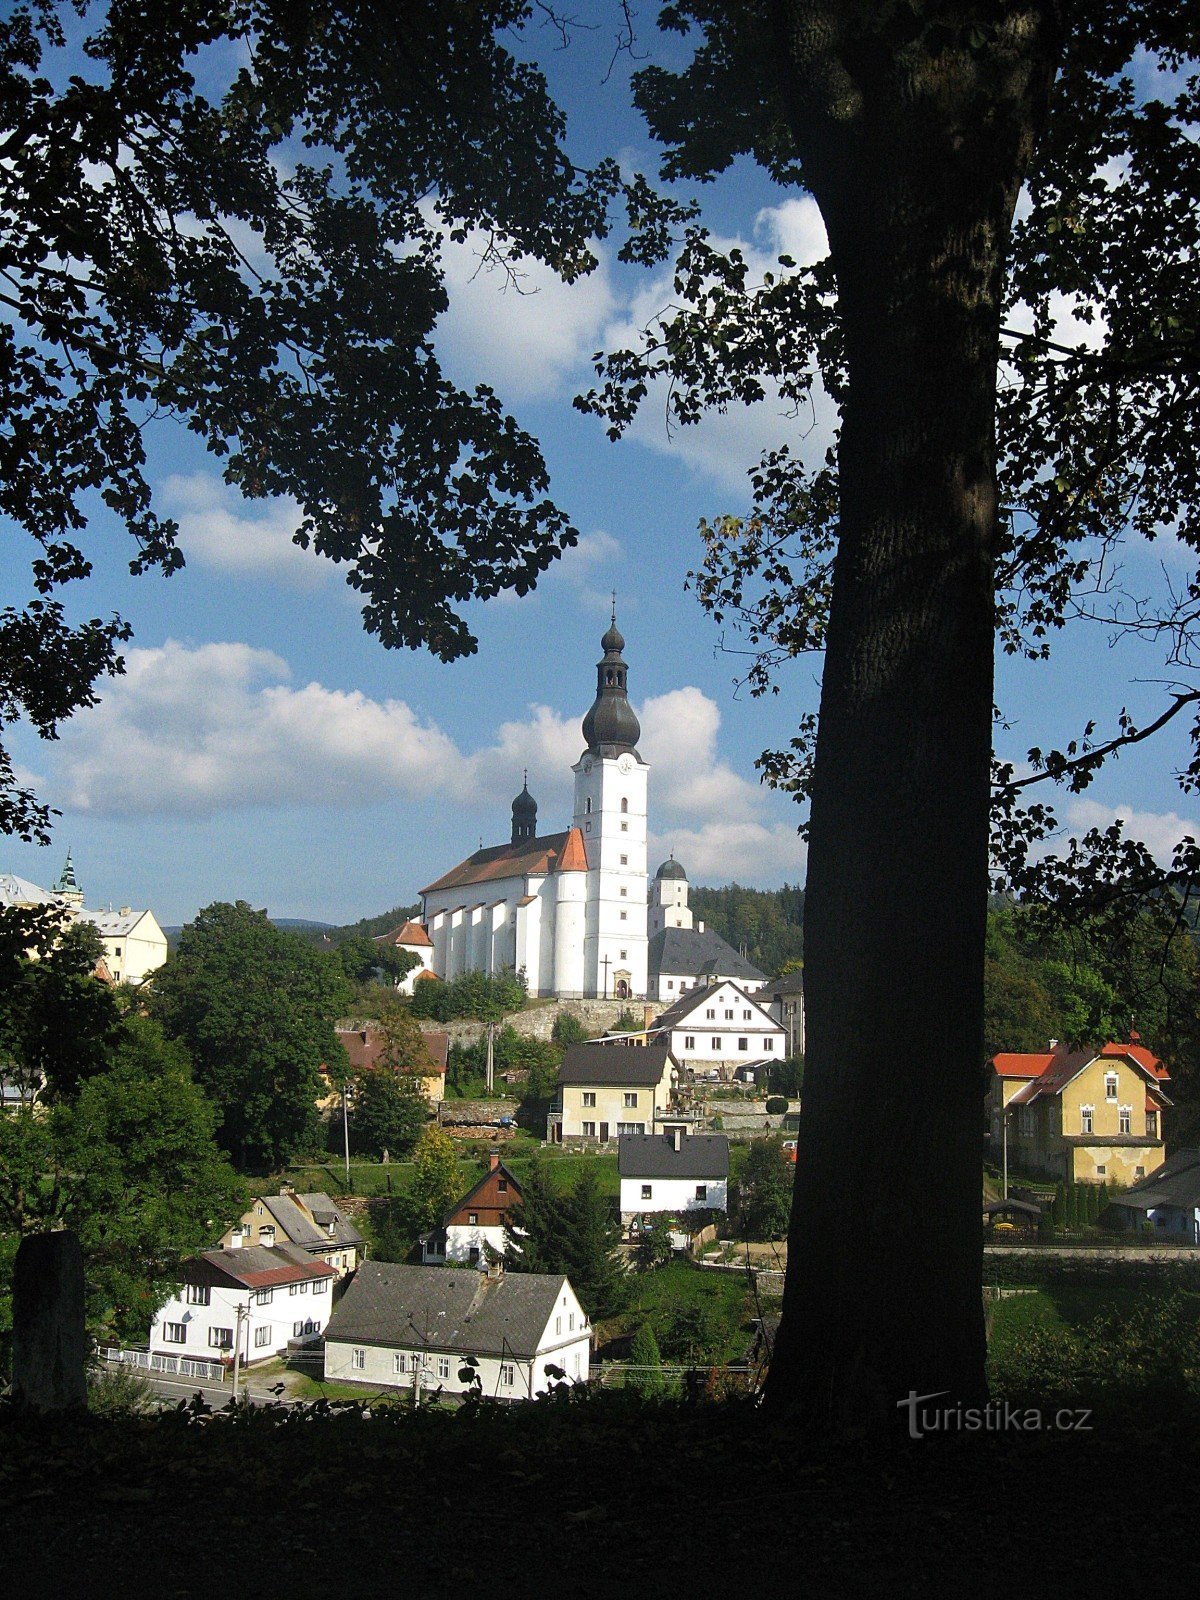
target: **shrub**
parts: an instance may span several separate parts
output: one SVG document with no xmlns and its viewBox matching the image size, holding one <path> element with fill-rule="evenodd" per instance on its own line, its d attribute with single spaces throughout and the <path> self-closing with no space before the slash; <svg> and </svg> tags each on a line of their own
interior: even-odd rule
<svg viewBox="0 0 1200 1600">
<path fill-rule="evenodd" d="M 111 1418 L 146 1414 L 155 1407 L 156 1393 L 150 1382 L 129 1366 L 110 1366 L 98 1365 L 90 1370 L 88 1377 L 88 1409 L 94 1415 Z"/>
<path fill-rule="evenodd" d="M 642 1323 L 632 1337 L 630 1352 L 630 1362 L 633 1367 L 648 1369 L 630 1374 L 629 1381 L 630 1386 L 640 1391 L 643 1396 L 657 1398 L 663 1394 L 665 1386 L 661 1367 L 662 1363 L 660 1350 L 652 1328 L 648 1323 Z"/>
<path fill-rule="evenodd" d="M 768 1115 L 784 1115 L 788 1110 L 789 1102 L 786 1096 L 780 1095 L 770 1095 L 766 1102 L 766 1110 Z"/>
</svg>

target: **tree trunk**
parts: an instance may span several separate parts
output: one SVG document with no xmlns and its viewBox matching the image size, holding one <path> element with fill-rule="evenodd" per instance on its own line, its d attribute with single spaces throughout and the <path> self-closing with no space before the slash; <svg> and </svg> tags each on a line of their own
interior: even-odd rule
<svg viewBox="0 0 1200 1600">
<path fill-rule="evenodd" d="M 996 372 L 1004 255 L 1013 208 L 1058 57 L 1052 7 L 1032 5 L 996 27 L 994 7 L 937 6 L 937 24 L 898 9 L 917 32 L 898 45 L 891 6 L 782 3 L 786 109 L 828 230 L 847 349 L 849 387 L 840 448 L 840 526 L 814 774 L 806 903 L 806 1069 L 783 1317 L 768 1381 L 767 1403 L 820 1426 L 864 1426 L 891 1417 L 908 1393 L 946 1393 L 946 1403 L 978 1404 L 986 1395 L 981 1287 L 982 1040 L 992 694 Z"/>
</svg>

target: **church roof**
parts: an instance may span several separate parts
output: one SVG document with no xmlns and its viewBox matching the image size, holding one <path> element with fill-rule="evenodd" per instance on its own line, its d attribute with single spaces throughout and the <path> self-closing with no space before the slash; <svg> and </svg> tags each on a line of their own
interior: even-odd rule
<svg viewBox="0 0 1200 1600">
<path fill-rule="evenodd" d="M 686 880 L 686 872 L 681 863 L 675 860 L 673 855 L 660 865 L 655 875 L 656 879 Z"/>
<path fill-rule="evenodd" d="M 698 977 L 705 966 L 713 966 L 715 976 L 765 982 L 765 975 L 714 931 L 667 927 L 656 932 L 649 941 L 648 954 L 649 972 L 653 975 L 665 973 L 673 976 Z"/>
<path fill-rule="evenodd" d="M 375 938 L 375 942 L 396 946 L 413 945 L 424 947 L 432 947 L 432 942 L 423 926 L 412 920 L 408 920 L 397 928 Z"/>
<path fill-rule="evenodd" d="M 567 848 L 571 830 L 537 838 L 527 839 L 479 850 L 422 890 L 422 894 L 523 876 L 546 876 L 555 870 Z"/>
</svg>

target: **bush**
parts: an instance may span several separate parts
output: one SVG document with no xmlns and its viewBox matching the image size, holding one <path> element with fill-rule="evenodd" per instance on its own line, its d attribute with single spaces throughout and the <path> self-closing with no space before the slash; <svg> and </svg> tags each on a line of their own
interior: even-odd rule
<svg viewBox="0 0 1200 1600">
<path fill-rule="evenodd" d="M 766 1102 L 766 1111 L 768 1115 L 785 1115 L 788 1109 L 789 1102 L 786 1096 L 778 1095 L 770 1095 Z"/>
<path fill-rule="evenodd" d="M 90 1370 L 88 1376 L 88 1410 L 95 1415 L 109 1418 L 142 1415 L 154 1409 L 157 1397 L 153 1385 L 134 1368 L 122 1365 L 116 1366 L 97 1365 Z"/>
<path fill-rule="evenodd" d="M 630 1374 L 629 1385 L 639 1391 L 645 1397 L 661 1397 L 665 1388 L 660 1350 L 652 1328 L 648 1323 L 642 1323 L 634 1333 L 630 1349 L 630 1363 L 633 1367 L 648 1369 Z"/>
</svg>

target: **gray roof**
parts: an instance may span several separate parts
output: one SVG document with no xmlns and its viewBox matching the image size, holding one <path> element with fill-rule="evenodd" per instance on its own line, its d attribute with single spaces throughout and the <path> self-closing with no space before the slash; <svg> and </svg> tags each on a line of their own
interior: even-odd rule
<svg viewBox="0 0 1200 1600">
<path fill-rule="evenodd" d="M 1186 1148 L 1173 1153 L 1161 1166 L 1112 1199 L 1111 1204 L 1139 1211 L 1162 1207 L 1192 1209 L 1200 1206 L 1200 1148 Z"/>
<path fill-rule="evenodd" d="M 673 1060 L 666 1045 L 643 1046 L 606 1043 L 587 1043 L 569 1046 L 558 1074 L 559 1084 L 628 1085 L 632 1087 L 650 1087 L 660 1082 L 669 1059 Z"/>
<path fill-rule="evenodd" d="M 109 910 L 90 910 L 85 908 L 80 911 L 80 917 L 92 922 L 102 936 L 113 938 L 131 935 L 148 914 L 147 910 L 127 908 L 117 911 Z"/>
<path fill-rule="evenodd" d="M 261 1196 L 262 1202 L 290 1241 L 306 1249 L 360 1246 L 363 1242 L 362 1235 L 324 1192 L 309 1194 Z M 294 1202 L 297 1198 L 307 1207 L 316 1223 Z"/>
<path fill-rule="evenodd" d="M 669 1030 L 681 1027 L 694 1012 L 720 990 L 720 983 L 709 986 L 693 987 L 662 1012 L 653 1024 L 655 1030 Z M 731 986 L 744 1004 L 757 1008 L 778 1031 L 781 1036 L 784 1031 L 771 1015 L 767 1008 L 769 1002 L 757 995 L 752 996 L 747 994 L 731 981 Z M 736 1031 L 738 1022 L 715 1018 L 711 1025 L 715 1029 L 720 1021 L 720 1030 L 725 1032 Z"/>
<path fill-rule="evenodd" d="M 456 1352 L 462 1355 L 510 1355 L 526 1359 L 534 1355 L 567 1282 L 564 1276 L 505 1272 L 493 1277 L 475 1271 L 401 1265 L 367 1261 L 358 1270 L 331 1317 L 325 1333 L 326 1340 Z"/>
<path fill-rule="evenodd" d="M 264 1289 L 279 1285 L 333 1277 L 335 1271 L 323 1263 L 315 1262 L 299 1247 L 250 1245 L 244 1247 L 208 1250 L 180 1264 L 180 1276 L 183 1282 L 215 1284 L 234 1284 L 255 1289 Z"/>
<path fill-rule="evenodd" d="M 57 903 L 57 896 L 14 874 L 6 873 L 0 875 L 0 904 L 7 906 L 42 905 L 51 905 Z"/>
<path fill-rule="evenodd" d="M 804 975 L 803 970 L 789 972 L 771 979 L 768 986 L 772 994 L 782 996 L 794 994 L 803 994 L 804 988 Z"/>
<path fill-rule="evenodd" d="M 729 1144 L 725 1135 L 683 1135 L 678 1152 L 671 1136 L 660 1134 L 622 1134 L 618 1141 L 618 1172 L 621 1177 L 723 1179 L 729 1176 Z"/>
<path fill-rule="evenodd" d="M 662 974 L 696 977 L 706 965 L 713 964 L 715 973 L 721 977 L 762 982 L 767 976 L 736 951 L 727 941 L 714 931 L 666 927 L 654 934 L 649 941 L 648 952 L 649 971 L 652 976 Z"/>
<path fill-rule="evenodd" d="M 686 872 L 681 863 L 675 860 L 673 855 L 660 865 L 655 875 L 657 879 L 686 880 Z"/>
</svg>

